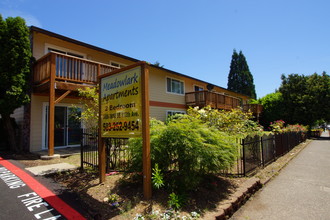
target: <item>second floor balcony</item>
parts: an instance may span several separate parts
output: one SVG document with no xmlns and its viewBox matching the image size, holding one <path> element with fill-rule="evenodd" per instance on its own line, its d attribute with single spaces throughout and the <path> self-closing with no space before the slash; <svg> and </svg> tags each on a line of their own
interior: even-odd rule
<svg viewBox="0 0 330 220">
<path fill-rule="evenodd" d="M 219 93 L 207 91 L 197 91 L 195 92 L 190 92 L 185 94 L 186 101 L 186 105 L 189 106 L 193 107 L 198 106 L 202 108 L 203 107 L 210 106 L 211 108 L 227 110 L 230 110 L 239 106 L 241 106 L 241 102 L 239 98 L 234 97 Z"/>
<path fill-rule="evenodd" d="M 201 108 L 208 106 L 212 108 L 217 109 L 229 110 L 240 107 L 246 112 L 250 111 L 254 114 L 257 115 L 261 113 L 262 109 L 262 105 L 254 104 L 242 104 L 240 99 L 239 98 L 220 93 L 209 91 L 198 91 L 194 92 L 190 92 L 185 94 L 186 105 L 189 107 L 193 107 L 197 106 Z"/>
<path fill-rule="evenodd" d="M 116 68 L 105 64 L 76 57 L 55 52 L 50 52 L 35 62 L 33 73 L 33 81 L 35 88 L 39 88 L 47 84 L 50 80 L 52 76 L 54 79 L 60 86 L 65 84 L 68 85 L 82 85 L 89 86 L 97 84 L 97 76 L 110 72 Z"/>
</svg>

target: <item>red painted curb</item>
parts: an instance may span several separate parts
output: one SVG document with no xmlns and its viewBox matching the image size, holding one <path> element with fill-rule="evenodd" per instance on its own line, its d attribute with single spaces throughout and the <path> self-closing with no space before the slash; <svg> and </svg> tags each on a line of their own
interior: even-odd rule
<svg viewBox="0 0 330 220">
<path fill-rule="evenodd" d="M 13 173 L 18 177 L 28 186 L 43 199 L 59 212 L 61 214 L 66 218 L 71 220 L 72 219 L 82 220 L 87 218 L 84 217 L 78 212 L 62 200 L 55 194 L 31 176 L 21 169 L 8 161 L 0 157 L 0 164 L 5 167 Z"/>
</svg>

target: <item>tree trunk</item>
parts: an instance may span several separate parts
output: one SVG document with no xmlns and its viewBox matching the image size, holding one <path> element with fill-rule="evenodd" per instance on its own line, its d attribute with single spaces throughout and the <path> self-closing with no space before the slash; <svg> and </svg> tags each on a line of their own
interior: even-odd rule
<svg viewBox="0 0 330 220">
<path fill-rule="evenodd" d="M 4 129 L 6 132 L 7 138 L 7 142 L 9 146 L 9 149 L 14 152 L 18 153 L 19 149 L 16 142 L 16 133 L 12 123 L 10 115 L 2 115 Z"/>
<path fill-rule="evenodd" d="M 29 103 L 24 106 L 24 110 L 23 123 L 21 135 L 21 144 L 20 146 L 23 152 L 29 152 L 30 150 L 30 133 L 31 115 L 31 103 Z"/>
</svg>

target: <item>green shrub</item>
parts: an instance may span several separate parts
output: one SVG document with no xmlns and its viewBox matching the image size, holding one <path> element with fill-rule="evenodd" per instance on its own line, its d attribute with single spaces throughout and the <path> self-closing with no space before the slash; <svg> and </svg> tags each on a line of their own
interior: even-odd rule
<svg viewBox="0 0 330 220">
<path fill-rule="evenodd" d="M 223 169 L 229 168 L 236 160 L 237 152 L 237 144 L 234 137 L 228 135 L 214 128 L 209 126 L 199 119 L 188 115 L 182 115 L 170 121 L 166 125 L 158 121 L 152 120 L 151 125 L 150 139 L 151 149 L 151 156 L 152 164 L 158 164 L 159 168 L 166 174 L 168 186 L 172 189 L 177 190 L 187 190 L 195 188 L 200 182 L 202 176 L 211 173 L 216 173 Z M 141 138 L 137 138 L 129 140 L 129 148 L 133 156 L 131 162 L 130 171 L 135 171 L 140 172 L 142 169 L 142 142 Z"/>
<path fill-rule="evenodd" d="M 197 107 L 188 109 L 188 115 L 197 118 L 201 120 L 209 126 L 214 127 L 220 131 L 224 132 L 230 135 L 234 135 L 240 138 L 244 138 L 248 135 L 261 135 L 263 131 L 263 127 L 256 122 L 252 120 L 253 116 L 251 112 L 243 112 L 240 108 L 233 109 L 229 111 L 213 109 L 210 106 L 200 109 Z"/>
<path fill-rule="evenodd" d="M 168 199 L 168 204 L 170 208 L 172 208 L 176 210 L 178 210 L 183 206 L 184 202 L 184 198 L 182 196 L 178 195 L 173 192 L 170 194 L 169 195 Z"/>
</svg>

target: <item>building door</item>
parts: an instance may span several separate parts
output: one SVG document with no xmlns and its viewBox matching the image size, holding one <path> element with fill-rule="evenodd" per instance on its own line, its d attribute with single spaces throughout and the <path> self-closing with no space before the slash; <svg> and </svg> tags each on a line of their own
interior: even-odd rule
<svg viewBox="0 0 330 220">
<path fill-rule="evenodd" d="M 71 146 L 72 145 L 80 145 L 81 135 L 82 133 L 81 122 L 78 118 L 77 120 L 77 116 L 80 117 L 81 115 L 81 109 L 79 108 L 72 108 L 68 107 L 67 110 L 67 141 L 67 145 Z"/>
<path fill-rule="evenodd" d="M 81 134 L 82 130 L 81 125 L 81 121 L 76 117 L 81 115 L 81 108 L 76 108 L 64 106 L 55 106 L 54 132 L 54 147 L 63 147 L 79 145 L 80 143 Z M 46 106 L 45 122 L 45 137 L 44 148 L 48 148 L 48 106 Z"/>
<path fill-rule="evenodd" d="M 66 146 L 67 140 L 67 118 L 66 109 L 68 107 L 62 107 L 56 106 L 55 109 L 55 118 L 54 125 L 55 123 L 54 134 L 54 145 L 55 147 L 62 146 Z"/>
</svg>

